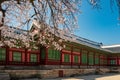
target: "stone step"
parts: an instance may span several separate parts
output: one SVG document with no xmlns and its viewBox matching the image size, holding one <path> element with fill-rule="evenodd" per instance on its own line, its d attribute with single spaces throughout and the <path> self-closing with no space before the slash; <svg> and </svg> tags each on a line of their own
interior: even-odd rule
<svg viewBox="0 0 120 80">
<path fill-rule="evenodd" d="M 10 77 L 8 73 L 0 73 L 0 80 L 10 80 Z"/>
</svg>

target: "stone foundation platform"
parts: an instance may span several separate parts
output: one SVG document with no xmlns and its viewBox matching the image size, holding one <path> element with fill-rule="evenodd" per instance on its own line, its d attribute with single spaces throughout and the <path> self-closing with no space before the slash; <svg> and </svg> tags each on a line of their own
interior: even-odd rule
<svg viewBox="0 0 120 80">
<path fill-rule="evenodd" d="M 18 79 L 19 78 L 51 78 L 62 77 L 73 76 L 82 75 L 91 74 L 95 74 L 96 70 L 97 69 L 54 69 L 50 70 L 1 70 L 0 72 L 4 72 L 8 74 L 10 74 L 8 75 L 12 78 Z M 102 68 L 104 69 L 100 69 L 100 70 L 105 72 L 105 73 L 110 71 L 108 70 L 110 69 Z"/>
</svg>

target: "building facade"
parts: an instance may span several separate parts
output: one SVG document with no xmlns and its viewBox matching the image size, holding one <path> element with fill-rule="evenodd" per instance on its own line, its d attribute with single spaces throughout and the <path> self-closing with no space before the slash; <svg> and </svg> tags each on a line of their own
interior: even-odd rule
<svg viewBox="0 0 120 80">
<path fill-rule="evenodd" d="M 73 35 L 71 36 L 75 37 L 75 40 L 72 42 L 64 42 L 64 43 L 66 46 L 67 47 L 61 50 L 56 50 L 52 48 L 42 47 L 38 50 L 30 50 L 17 48 L 1 47 L 0 50 L 0 65 L 3 66 L 14 66 L 12 65 L 19 66 L 41 66 L 42 69 L 62 68 L 83 68 L 100 67 L 105 67 L 116 66 L 120 66 L 120 46 L 114 46 L 108 47 L 110 46 L 104 46 L 100 43 L 95 42 L 90 40 Z M 68 36 L 64 35 L 66 37 L 71 38 L 71 37 L 67 35 Z"/>
</svg>

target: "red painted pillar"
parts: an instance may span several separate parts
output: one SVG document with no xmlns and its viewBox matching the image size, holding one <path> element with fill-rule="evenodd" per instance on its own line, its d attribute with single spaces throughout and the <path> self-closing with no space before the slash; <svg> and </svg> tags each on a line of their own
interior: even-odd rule
<svg viewBox="0 0 120 80">
<path fill-rule="evenodd" d="M 24 64 L 27 65 L 27 58 L 28 50 L 26 48 L 24 53 L 25 55 L 25 59 Z"/>
<path fill-rule="evenodd" d="M 62 59 L 64 58 L 62 56 L 63 54 L 61 49 L 60 54 L 60 65 L 62 65 Z"/>
<path fill-rule="evenodd" d="M 109 64 L 109 56 L 107 54 L 107 67 Z"/>
<path fill-rule="evenodd" d="M 25 63 L 25 52 L 22 51 L 21 54 L 21 60 L 22 58 L 21 62 L 24 63 Z"/>
<path fill-rule="evenodd" d="M 82 49 L 80 49 L 80 60 L 79 58 L 80 62 L 80 66 L 82 62 Z"/>
<path fill-rule="evenodd" d="M 117 54 L 117 66 L 119 65 L 118 62 L 119 64 L 118 56 Z"/>
<path fill-rule="evenodd" d="M 71 68 L 73 64 L 73 46 L 71 46 Z"/>
<path fill-rule="evenodd" d="M 9 47 L 6 47 L 6 65 L 10 64 L 9 63 L 9 55 L 10 57 L 9 52 Z"/>
<path fill-rule="evenodd" d="M 104 66 L 106 66 L 106 56 L 105 54 L 105 58 L 104 61 L 105 59 L 104 63 L 105 61 Z"/>
<path fill-rule="evenodd" d="M 109 64 L 109 56 L 107 54 L 107 67 Z"/>
<path fill-rule="evenodd" d="M 109 65 L 109 55 L 107 61 L 108 64 L 106 65 Z"/>
<path fill-rule="evenodd" d="M 120 59 L 118 54 L 118 67 L 120 64 L 119 60 L 120 62 L 119 58 Z"/>
<path fill-rule="evenodd" d="M 82 50 L 84 49 L 81 49 L 80 59 L 81 61 L 80 62 L 81 67 L 82 65 Z"/>
<path fill-rule="evenodd" d="M 9 48 L 9 62 L 12 62 L 13 58 L 13 54 L 11 50 Z M 7 59 L 7 58 L 6 57 L 6 59 Z"/>
</svg>

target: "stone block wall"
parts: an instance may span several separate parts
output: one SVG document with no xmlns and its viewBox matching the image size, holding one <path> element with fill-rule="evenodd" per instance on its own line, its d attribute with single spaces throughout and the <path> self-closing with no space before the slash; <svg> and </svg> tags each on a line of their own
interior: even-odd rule
<svg viewBox="0 0 120 80">
<path fill-rule="evenodd" d="M 105 73 L 111 72 L 110 71 L 110 69 L 108 68 L 101 68 L 100 70 L 104 72 Z"/>
<path fill-rule="evenodd" d="M 7 73 L 12 77 L 21 78 L 34 77 L 36 76 L 37 72 L 36 70 L 5 70 L 6 74 Z"/>
<path fill-rule="evenodd" d="M 59 77 L 59 71 L 63 71 L 63 75 L 64 77 L 69 76 L 75 75 L 88 74 L 89 73 L 90 74 L 95 72 L 95 69 L 54 69 L 50 70 L 5 70 L 6 73 L 11 74 L 9 75 L 13 77 L 24 78 L 34 77 L 43 78 L 54 78 Z"/>
<path fill-rule="evenodd" d="M 55 67 L 59 69 L 46 69 L 42 70 L 38 68 L 39 69 L 36 68 L 35 70 L 34 68 L 26 69 L 22 68 L 24 69 L 15 69 L 17 70 L 13 69 L 10 69 L 6 70 L 3 65 L 2 67 L 1 65 L 0 69 L 0 73 L 4 73 L 2 72 L 8 73 L 11 77 L 24 78 L 34 77 L 35 78 L 53 78 L 60 77 L 60 71 L 62 71 L 62 73 L 63 77 L 70 76 L 79 75 L 90 74 L 94 74 L 95 73 L 97 69 L 96 68 L 88 69 L 83 68 L 77 69 L 79 68 L 75 69 L 76 68 L 70 69 L 71 66 L 65 66 L 67 67 L 63 66 L 60 66 L 60 68 L 57 66 Z M 110 69 L 108 68 L 100 68 L 100 71 L 104 72 L 102 73 L 110 72 Z M 120 67 L 118 70 L 120 71 Z M 55 66 L 50 66 L 53 67 Z M 43 67 L 45 67 L 44 65 Z M 46 67 L 48 67 L 47 65 Z"/>
</svg>

